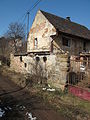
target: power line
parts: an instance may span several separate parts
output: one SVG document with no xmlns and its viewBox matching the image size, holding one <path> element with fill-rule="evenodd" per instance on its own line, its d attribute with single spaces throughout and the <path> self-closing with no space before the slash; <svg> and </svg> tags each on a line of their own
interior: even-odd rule
<svg viewBox="0 0 90 120">
<path fill-rule="evenodd" d="M 37 0 L 37 1 L 28 11 L 30 12 L 43 0 Z"/>
<path fill-rule="evenodd" d="M 27 38 L 28 38 L 28 33 L 29 33 L 29 15 L 30 15 L 30 13 L 42 0 L 37 0 L 30 9 L 27 10 L 27 12 L 21 16 L 21 18 L 20 19 L 19 18 L 17 22 L 20 21 L 20 19 L 23 19 L 23 22 L 22 23 L 23 23 L 23 25 L 25 25 L 25 23 L 24 23 L 26 21 L 26 17 L 27 17 L 27 32 L 26 33 L 27 34 Z M 23 18 L 24 18 L 24 19 Z"/>
<path fill-rule="evenodd" d="M 30 13 L 42 0 L 37 0 L 31 8 L 27 10 L 27 12 L 21 16 L 18 20 L 19 22 L 20 20 L 21 19 L 26 16 L 28 12 Z"/>
<path fill-rule="evenodd" d="M 27 16 L 28 14 L 27 23 L 27 37 L 28 39 L 29 29 L 29 15 L 30 13 L 28 11 Z"/>
<path fill-rule="evenodd" d="M 28 8 L 27 14 L 28 18 L 27 25 L 27 37 L 28 39 L 29 29 L 29 17 L 30 13 L 41 1 L 42 0 L 37 0 L 37 1 L 29 10 Z"/>
<path fill-rule="evenodd" d="M 27 15 L 27 14 L 26 14 L 22 22 L 23 24 L 26 19 Z"/>
<path fill-rule="evenodd" d="M 18 22 L 26 16 L 26 13 L 22 15 L 17 21 Z"/>
</svg>

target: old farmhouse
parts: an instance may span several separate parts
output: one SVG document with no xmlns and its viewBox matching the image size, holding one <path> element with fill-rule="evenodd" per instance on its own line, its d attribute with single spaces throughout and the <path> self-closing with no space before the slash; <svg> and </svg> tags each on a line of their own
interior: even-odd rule
<svg viewBox="0 0 90 120">
<path fill-rule="evenodd" d="M 90 31 L 85 26 L 75 23 L 70 20 L 70 17 L 66 17 L 66 19 L 62 18 L 52 14 L 39 10 L 36 15 L 34 21 L 30 30 L 27 45 L 27 51 L 26 53 L 14 54 L 11 55 L 11 68 L 17 72 L 28 73 L 41 76 L 42 80 L 44 79 L 53 86 L 54 86 L 58 88 L 63 88 L 66 84 L 68 80 L 68 73 L 70 72 L 74 72 L 76 75 L 79 71 L 79 73 L 83 72 L 80 70 L 86 70 L 86 66 L 88 65 L 88 70 L 86 71 L 89 71 L 90 50 Z"/>
</svg>

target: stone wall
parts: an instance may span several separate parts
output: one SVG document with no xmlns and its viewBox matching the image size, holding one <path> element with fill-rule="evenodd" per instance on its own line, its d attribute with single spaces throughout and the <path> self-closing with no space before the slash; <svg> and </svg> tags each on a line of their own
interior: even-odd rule
<svg viewBox="0 0 90 120">
<path fill-rule="evenodd" d="M 45 78 L 46 82 L 47 82 L 53 86 L 59 88 L 64 87 L 66 83 L 67 79 L 65 78 L 67 78 L 68 62 L 68 55 L 66 54 L 58 54 L 54 55 L 43 55 L 31 57 L 29 56 L 22 56 L 22 63 L 20 60 L 20 56 L 15 56 L 11 55 L 11 69 L 15 70 L 17 72 L 26 73 L 30 73 L 31 75 L 35 75 L 41 77 L 41 79 Z M 25 68 L 25 64 L 26 62 L 26 66 Z"/>
<path fill-rule="evenodd" d="M 10 57 L 11 62 L 10 66 L 12 70 L 16 71 L 17 72 L 24 73 L 28 73 L 28 64 L 30 60 L 32 63 L 32 58 L 27 56 L 14 56 L 12 53 Z M 20 59 L 20 57 L 21 57 L 21 58 Z M 22 60 L 21 61 L 21 59 L 22 59 Z"/>
<path fill-rule="evenodd" d="M 54 86 L 55 87 L 64 89 L 65 85 L 67 81 L 67 77 L 68 65 L 68 55 L 66 54 L 57 54 L 55 57 L 55 64 L 53 65 L 51 70 L 49 74 L 50 76 L 50 78 L 48 78 L 48 82 Z"/>
</svg>

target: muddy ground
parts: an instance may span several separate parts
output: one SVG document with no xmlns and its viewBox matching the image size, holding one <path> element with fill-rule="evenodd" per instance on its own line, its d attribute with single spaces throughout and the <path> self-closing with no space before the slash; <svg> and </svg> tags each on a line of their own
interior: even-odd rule
<svg viewBox="0 0 90 120">
<path fill-rule="evenodd" d="M 10 78 L 7 77 L 0 74 L 0 107 L 4 112 L 5 110 L 5 112 L 1 118 L 0 116 L 0 120 L 28 120 L 30 116 L 29 117 L 29 113 L 32 113 L 32 117 L 35 119 L 30 119 L 33 120 L 67 120 L 69 119 L 64 117 L 66 116 L 63 116 L 58 112 L 52 108 L 52 106 L 48 104 L 48 103 L 44 101 L 42 97 L 39 96 L 31 91 L 31 93 L 27 92 L 27 90 L 23 89 L 22 89 L 11 81 Z M 36 119 L 34 118 L 36 117 Z"/>
</svg>

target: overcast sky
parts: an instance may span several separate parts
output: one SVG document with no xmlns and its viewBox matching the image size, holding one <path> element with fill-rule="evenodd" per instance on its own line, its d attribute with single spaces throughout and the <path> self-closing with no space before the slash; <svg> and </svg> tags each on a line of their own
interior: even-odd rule
<svg viewBox="0 0 90 120">
<path fill-rule="evenodd" d="M 56 15 L 60 16 L 64 18 L 67 16 L 70 16 L 72 21 L 76 22 L 77 23 L 81 24 L 89 28 L 87 29 L 90 29 L 90 0 L 42 0 L 35 9 L 34 8 L 30 15 L 30 27 L 31 25 L 33 20 L 38 9 L 44 10 L 44 11 L 55 14 Z M 28 9 L 32 7 L 32 5 L 38 0 L 0 0 L 0 36 L 2 36 L 7 30 L 9 24 L 13 22 L 15 22 L 19 20 L 19 22 L 23 22 L 23 17 L 22 17 L 26 12 Z"/>
</svg>

